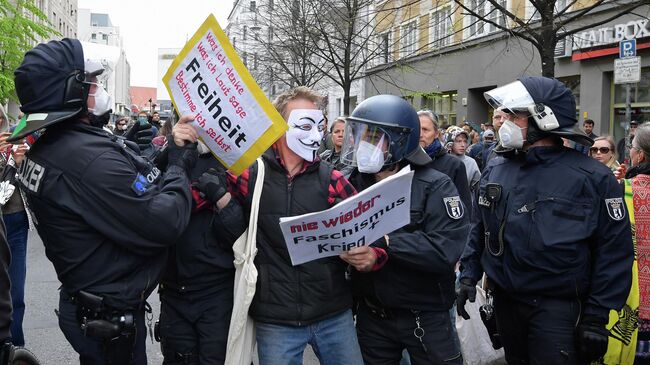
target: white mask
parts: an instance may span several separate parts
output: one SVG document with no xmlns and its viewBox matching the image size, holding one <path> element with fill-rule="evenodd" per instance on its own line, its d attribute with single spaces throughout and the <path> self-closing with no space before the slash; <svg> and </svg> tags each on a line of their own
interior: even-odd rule
<svg viewBox="0 0 650 365">
<path fill-rule="evenodd" d="M 97 116 L 101 116 L 110 110 L 112 106 L 112 102 L 111 97 L 102 86 L 96 83 L 93 83 L 96 87 L 95 93 L 89 94 L 89 97 L 94 97 L 94 107 L 88 109 L 93 115 Z"/>
<path fill-rule="evenodd" d="M 356 151 L 356 161 L 359 172 L 366 173 L 376 173 L 380 171 L 384 164 L 384 154 L 382 150 L 379 146 L 383 146 L 383 136 L 377 145 L 364 141 L 360 141 Z"/>
<path fill-rule="evenodd" d="M 210 153 L 210 149 L 200 140 L 198 140 L 197 149 L 198 154 L 201 155 L 205 154 Z"/>
<path fill-rule="evenodd" d="M 285 134 L 288 148 L 306 161 L 314 161 L 322 140 L 325 121 L 322 111 L 315 109 L 294 109 L 291 113 L 288 119 L 289 130 Z"/>
<path fill-rule="evenodd" d="M 522 128 L 518 127 L 515 123 L 507 119 L 503 124 L 499 130 L 500 143 L 504 148 L 520 149 L 523 147 L 524 141 L 522 131 L 527 128 Z"/>
</svg>

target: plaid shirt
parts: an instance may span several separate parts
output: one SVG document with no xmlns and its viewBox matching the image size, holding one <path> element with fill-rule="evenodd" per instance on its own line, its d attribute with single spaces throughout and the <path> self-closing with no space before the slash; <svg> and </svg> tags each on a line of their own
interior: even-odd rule
<svg viewBox="0 0 650 365">
<path fill-rule="evenodd" d="M 349 197 L 357 194 L 356 190 L 349 182 L 339 170 L 332 170 L 330 181 L 328 188 L 328 204 L 332 206 L 341 201 Z M 250 193 L 249 189 L 250 167 L 242 172 L 238 177 L 228 172 L 227 176 L 228 184 L 228 190 L 234 198 L 241 202 L 246 201 Z M 372 247 L 377 257 L 376 263 L 373 267 L 373 271 L 381 268 L 387 262 L 387 255 L 385 250 L 381 248 Z M 290 182 L 297 176 L 304 173 L 310 166 L 320 161 L 319 156 L 312 162 L 304 160 L 301 170 L 293 176 L 286 174 Z M 286 169 L 284 162 L 279 154 L 275 143 L 272 147 L 278 163 Z"/>
</svg>

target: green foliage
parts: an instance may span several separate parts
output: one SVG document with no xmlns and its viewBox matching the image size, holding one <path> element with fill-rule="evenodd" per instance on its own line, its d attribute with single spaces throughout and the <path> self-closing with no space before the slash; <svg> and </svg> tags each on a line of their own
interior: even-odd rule
<svg viewBox="0 0 650 365">
<path fill-rule="evenodd" d="M 58 34 L 47 20 L 47 16 L 37 7 L 34 0 L 0 0 L 0 103 L 4 103 L 9 98 L 15 99 L 15 90 L 13 73 L 23 60 L 24 54 L 42 39 L 47 38 L 52 34 Z"/>
</svg>

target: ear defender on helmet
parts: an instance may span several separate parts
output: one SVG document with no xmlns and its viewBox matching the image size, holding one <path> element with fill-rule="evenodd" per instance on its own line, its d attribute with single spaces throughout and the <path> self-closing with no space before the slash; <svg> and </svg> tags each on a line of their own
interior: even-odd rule
<svg viewBox="0 0 650 365">
<path fill-rule="evenodd" d="M 74 109 L 81 108 L 85 109 L 89 91 L 89 85 L 85 81 L 85 74 L 80 70 L 74 70 L 67 78 L 65 82 L 65 87 L 63 105 L 64 108 Z"/>
<path fill-rule="evenodd" d="M 538 103 L 528 107 L 528 111 L 533 120 L 539 129 L 543 131 L 548 131 L 553 130 L 559 128 L 560 125 L 552 109 L 545 105 L 540 103 Z"/>
</svg>

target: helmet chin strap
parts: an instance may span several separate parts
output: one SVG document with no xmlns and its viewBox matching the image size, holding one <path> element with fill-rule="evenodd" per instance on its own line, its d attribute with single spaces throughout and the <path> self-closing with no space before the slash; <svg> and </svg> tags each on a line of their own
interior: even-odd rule
<svg viewBox="0 0 650 365">
<path fill-rule="evenodd" d="M 99 116 L 95 116 L 95 115 L 91 113 L 87 113 L 89 124 L 95 127 L 100 128 L 104 127 L 109 121 L 110 119 L 110 115 L 112 112 L 112 110 L 108 110 L 107 112 Z"/>
</svg>

